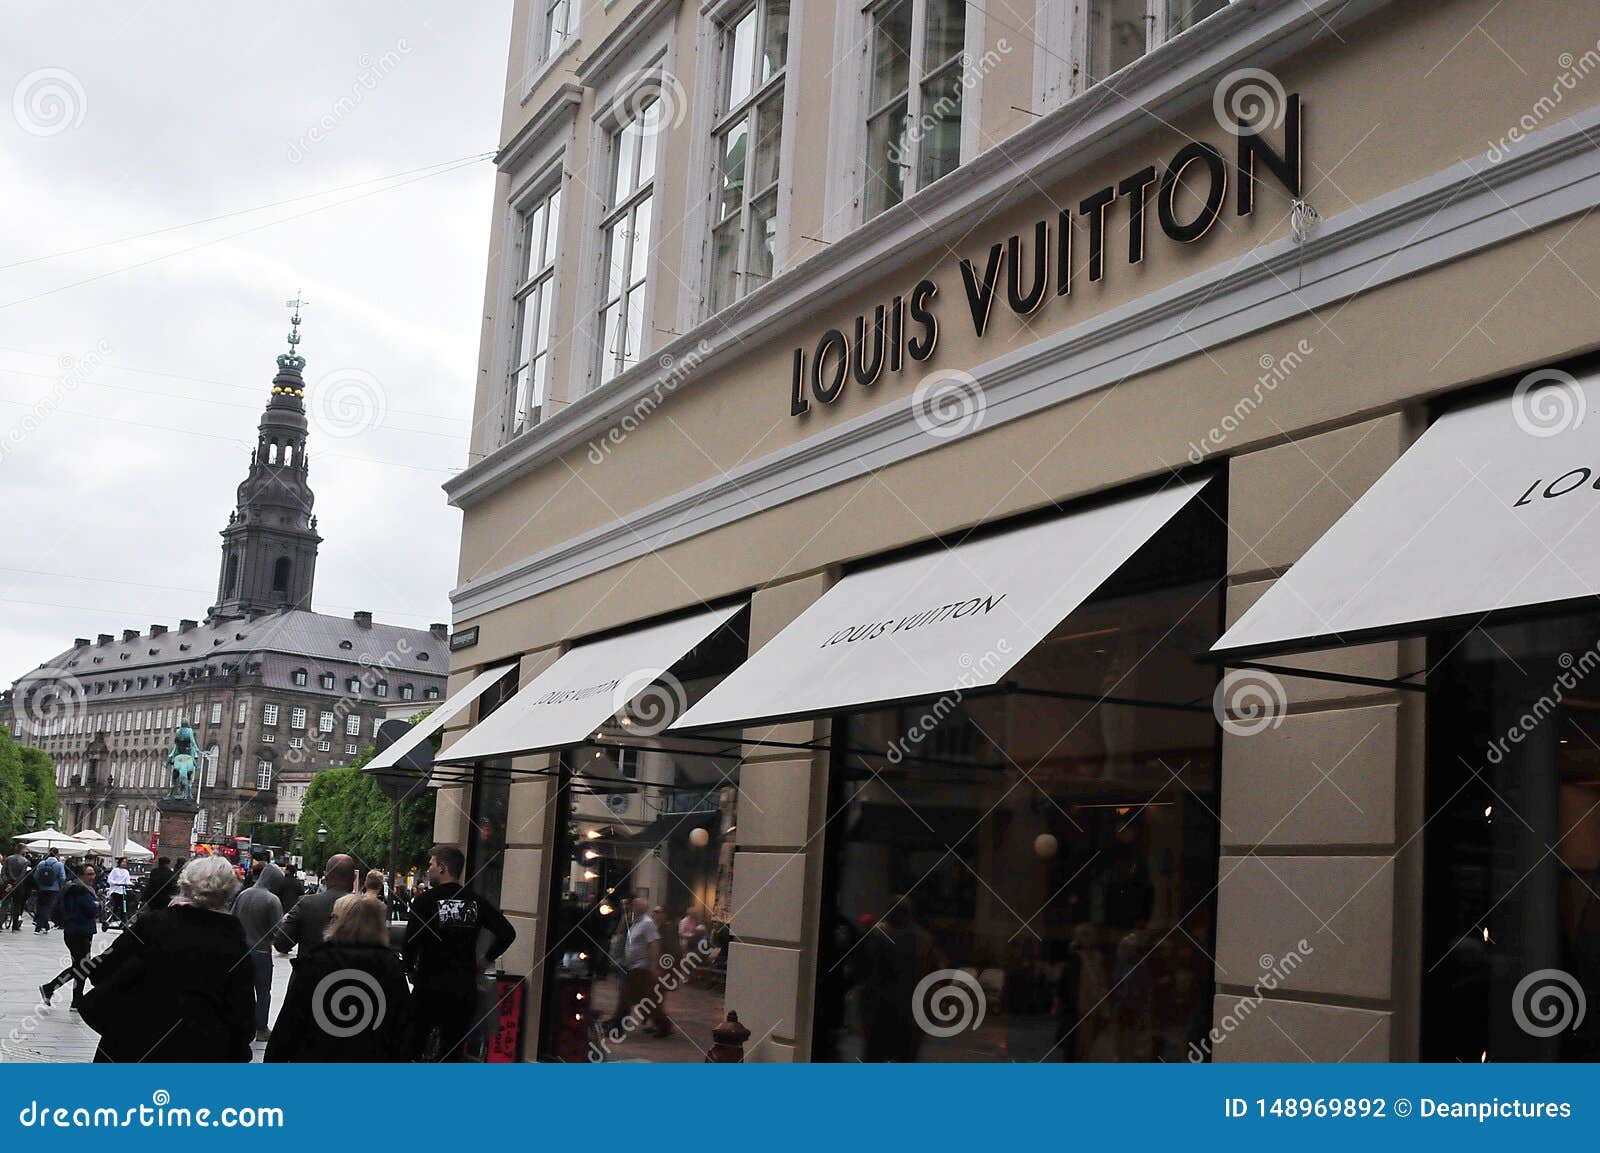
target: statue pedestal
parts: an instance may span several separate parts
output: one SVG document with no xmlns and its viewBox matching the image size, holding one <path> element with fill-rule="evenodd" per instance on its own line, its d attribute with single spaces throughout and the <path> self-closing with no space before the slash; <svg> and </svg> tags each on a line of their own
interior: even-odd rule
<svg viewBox="0 0 1600 1153">
<path fill-rule="evenodd" d="M 168 857 L 174 865 L 180 857 L 188 857 L 192 851 L 192 836 L 198 810 L 198 806 L 191 800 L 163 797 L 156 803 L 159 816 L 157 857 Z"/>
</svg>

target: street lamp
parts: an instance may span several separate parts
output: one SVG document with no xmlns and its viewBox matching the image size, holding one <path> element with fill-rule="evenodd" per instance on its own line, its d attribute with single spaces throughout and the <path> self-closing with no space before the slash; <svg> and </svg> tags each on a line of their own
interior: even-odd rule
<svg viewBox="0 0 1600 1153">
<path fill-rule="evenodd" d="M 320 872 L 326 862 L 325 846 L 330 832 L 320 821 L 315 833 L 319 848 L 318 859 L 318 868 Z"/>
<path fill-rule="evenodd" d="M 31 831 L 35 828 L 38 818 L 37 808 L 31 805 L 26 815 L 25 820 L 26 828 Z"/>
</svg>

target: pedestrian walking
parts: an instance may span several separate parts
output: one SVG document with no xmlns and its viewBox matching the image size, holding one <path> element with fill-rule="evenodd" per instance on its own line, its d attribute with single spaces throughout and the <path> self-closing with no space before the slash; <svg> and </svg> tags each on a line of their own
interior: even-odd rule
<svg viewBox="0 0 1600 1153">
<path fill-rule="evenodd" d="M 652 983 L 659 968 L 661 956 L 661 931 L 651 915 L 647 900 L 635 897 L 630 905 L 634 919 L 626 931 L 619 999 L 615 1012 L 606 1026 L 609 1033 L 620 1030 L 629 1014 L 650 997 Z"/>
<path fill-rule="evenodd" d="M 176 889 L 174 882 L 175 874 L 168 857 L 159 857 L 157 865 L 150 870 L 145 879 L 143 906 L 149 909 L 161 909 L 168 906 Z"/>
<path fill-rule="evenodd" d="M 108 890 L 110 898 L 110 913 L 120 927 L 126 926 L 128 915 L 128 890 L 132 880 L 125 858 L 117 858 L 114 866 L 110 871 L 108 878 Z"/>
<path fill-rule="evenodd" d="M 35 868 L 33 874 L 35 890 L 34 930 L 36 934 L 48 933 L 61 891 L 67 880 L 67 872 L 59 857 L 59 850 L 51 849 L 48 854 Z"/>
<path fill-rule="evenodd" d="M 370 895 L 344 894 L 335 902 L 323 945 L 296 959 L 288 988 L 263 1060 L 270 1062 L 398 1062 L 409 1057 L 412 996 L 407 985 L 403 963 L 389 943 L 387 910 L 381 901 Z"/>
<path fill-rule="evenodd" d="M 440 1036 L 437 1060 L 456 1061 L 477 1017 L 477 980 L 484 964 L 502 955 L 516 937 L 514 928 L 494 904 L 461 884 L 465 856 L 456 847 L 441 845 L 431 850 L 427 875 L 431 886 L 411 902 L 403 950 L 404 958 L 414 989 L 413 1057 L 428 1059 L 431 1033 L 437 1028 Z M 486 929 L 492 936 L 485 956 L 479 957 L 479 934 Z"/>
<path fill-rule="evenodd" d="M 298 944 L 302 956 L 324 943 L 325 931 L 330 921 L 334 904 L 339 897 L 353 892 L 356 883 L 357 867 L 352 856 L 340 853 L 329 858 L 325 868 L 323 891 L 301 898 L 283 920 L 275 940 L 277 951 L 286 954 Z"/>
<path fill-rule="evenodd" d="M 89 968 L 90 989 L 81 1002 L 82 1020 L 101 1035 L 95 1062 L 249 1062 L 255 1017 L 253 978 L 249 966 L 240 963 L 247 947 L 241 923 L 226 910 L 239 884 L 231 864 L 221 857 L 197 859 L 179 874 L 179 893 L 167 907 L 145 912 Z"/>
<path fill-rule="evenodd" d="M 305 885 L 295 865 L 290 864 L 285 867 L 285 880 L 279 891 L 279 898 L 286 916 L 291 912 L 295 905 L 305 894 Z"/>
<path fill-rule="evenodd" d="M 83 997 L 87 963 L 98 921 L 99 905 L 94 889 L 96 870 L 91 864 L 79 866 L 76 877 L 63 890 L 60 901 L 60 917 L 63 928 L 63 937 L 71 958 L 70 965 L 50 981 L 39 987 L 44 1004 L 50 1005 L 54 992 L 69 981 L 75 985 L 70 1009 L 78 1011 Z"/>
<path fill-rule="evenodd" d="M 0 865 L 0 881 L 4 888 L 4 900 L 0 904 L 0 927 L 4 926 L 4 920 L 9 916 L 12 932 L 20 931 L 20 925 L 26 899 L 32 890 L 31 880 L 33 865 L 25 853 L 19 849 L 8 855 Z"/>
<path fill-rule="evenodd" d="M 233 911 L 244 931 L 254 983 L 256 1041 L 268 1041 L 273 964 L 272 955 L 274 938 L 284 917 L 280 897 L 284 874 L 276 865 L 269 861 L 262 864 L 254 884 L 238 893 L 233 902 Z"/>
</svg>

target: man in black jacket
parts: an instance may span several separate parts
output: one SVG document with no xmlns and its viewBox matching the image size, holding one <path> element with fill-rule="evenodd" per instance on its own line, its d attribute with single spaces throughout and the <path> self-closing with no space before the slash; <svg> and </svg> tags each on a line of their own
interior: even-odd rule
<svg viewBox="0 0 1600 1153">
<path fill-rule="evenodd" d="M 142 906 L 149 909 L 167 908 L 177 888 L 174 883 L 175 873 L 170 864 L 169 858 L 163 856 L 159 858 L 157 865 L 151 869 L 144 880 Z"/>
<path fill-rule="evenodd" d="M 498 907 L 460 883 L 465 857 L 457 847 L 440 845 L 431 850 L 427 875 L 431 886 L 412 900 L 403 950 L 404 959 L 413 984 L 414 1057 L 425 1057 L 431 1031 L 437 1026 L 440 1033 L 439 1061 L 456 1061 L 477 1017 L 477 978 L 484 964 L 502 955 L 515 939 L 515 931 Z M 493 936 L 483 957 L 479 960 L 479 935 L 485 930 Z"/>
<path fill-rule="evenodd" d="M 350 894 L 354 889 L 358 869 L 352 856 L 340 853 L 329 858 L 325 866 L 322 891 L 297 900 L 279 926 L 275 943 L 279 952 L 286 954 L 298 943 L 301 957 L 324 943 L 324 934 L 331 917 L 334 903 L 341 897 Z"/>
</svg>

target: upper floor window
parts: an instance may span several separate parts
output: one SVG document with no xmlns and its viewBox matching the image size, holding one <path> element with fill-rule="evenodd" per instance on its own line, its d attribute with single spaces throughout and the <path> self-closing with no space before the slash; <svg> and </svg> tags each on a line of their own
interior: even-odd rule
<svg viewBox="0 0 1600 1153">
<path fill-rule="evenodd" d="M 389 686 L 387 681 L 380 680 L 376 682 L 373 687 L 375 696 L 383 698 L 388 696 Z"/>
<path fill-rule="evenodd" d="M 866 217 L 871 218 L 955 169 L 960 163 L 966 0 L 889 0 L 870 11 L 870 73 L 868 88 Z"/>
<path fill-rule="evenodd" d="M 567 38 L 569 29 L 570 7 L 569 0 L 543 0 L 544 9 L 542 59 L 546 61 L 554 59 L 561 50 Z"/>
<path fill-rule="evenodd" d="M 400 691 L 400 699 L 407 701 L 414 699 L 415 692 L 413 684 L 401 684 Z"/>
<path fill-rule="evenodd" d="M 780 152 L 790 0 L 759 0 L 723 26 L 720 39 L 720 73 L 714 148 L 718 166 L 716 221 L 712 237 L 712 310 L 717 311 L 768 281 L 773 274 Z"/>
<path fill-rule="evenodd" d="M 649 96 L 635 118 L 614 131 L 610 143 L 610 169 L 605 198 L 606 210 L 601 224 L 603 247 L 601 299 L 598 330 L 601 339 L 599 381 L 603 384 L 624 371 L 642 356 L 646 343 L 646 286 L 652 235 L 653 187 L 657 136 L 662 128 L 662 102 Z"/>
<path fill-rule="evenodd" d="M 210 724 L 215 725 L 221 725 L 222 719 L 223 705 L 219 702 L 214 702 L 211 706 Z"/>
<path fill-rule="evenodd" d="M 520 268 L 513 304 L 515 360 L 512 377 L 513 400 L 509 433 L 512 437 L 539 421 L 545 402 L 548 382 L 551 321 L 554 304 L 555 260 L 560 217 L 560 186 L 542 195 L 520 214 L 521 251 L 518 257 Z"/>
<path fill-rule="evenodd" d="M 1229 0 L 1089 0 L 1083 38 L 1079 45 L 1085 63 L 1084 78 L 1087 85 L 1097 84 L 1164 42 L 1191 28 L 1201 20 L 1227 7 Z"/>
<path fill-rule="evenodd" d="M 293 685 L 298 686 L 306 686 L 308 674 L 306 669 L 301 668 L 293 670 L 291 675 Z"/>
<path fill-rule="evenodd" d="M 425 696 L 427 700 L 437 700 L 439 697 L 439 689 L 436 687 L 430 687 L 426 689 Z"/>
<path fill-rule="evenodd" d="M 322 688 L 326 690 L 332 690 L 335 686 L 335 676 L 331 673 L 325 672 L 319 676 L 319 683 Z"/>
<path fill-rule="evenodd" d="M 258 776 L 258 790 L 266 790 L 271 787 L 272 779 L 272 762 L 265 759 L 260 759 L 257 766 Z"/>
<path fill-rule="evenodd" d="M 319 715 L 319 720 L 318 727 L 320 732 L 328 733 L 334 731 L 335 727 L 335 715 L 333 711 L 329 710 L 322 710 Z"/>
<path fill-rule="evenodd" d="M 279 709 L 277 705 L 269 703 L 263 706 L 262 724 L 265 726 L 275 726 L 278 722 L 278 715 Z"/>
<path fill-rule="evenodd" d="M 291 728 L 297 730 L 302 730 L 305 728 L 307 719 L 307 710 L 303 707 L 294 707 L 291 711 Z"/>
</svg>

